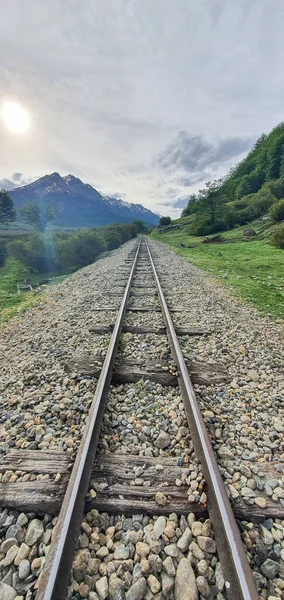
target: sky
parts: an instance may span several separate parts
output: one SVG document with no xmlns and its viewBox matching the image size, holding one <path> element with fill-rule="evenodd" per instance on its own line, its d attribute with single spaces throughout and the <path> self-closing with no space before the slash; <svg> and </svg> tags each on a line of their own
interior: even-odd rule
<svg viewBox="0 0 284 600">
<path fill-rule="evenodd" d="M 48 173 L 56 171 L 63 175 L 70 173 L 91 184 L 102 193 L 120 197 L 130 202 L 138 202 L 160 214 L 178 217 L 190 194 L 202 187 L 205 182 L 225 174 L 232 165 L 240 161 L 263 132 L 267 133 L 284 118 L 283 36 L 284 14 L 284 0 L 106 0 L 10 0 L 2 5 L 0 25 L 0 105 L 6 101 L 19 102 L 30 114 L 30 127 L 25 134 L 11 133 L 0 119 L 0 185 L 8 189 L 30 182 Z"/>
</svg>

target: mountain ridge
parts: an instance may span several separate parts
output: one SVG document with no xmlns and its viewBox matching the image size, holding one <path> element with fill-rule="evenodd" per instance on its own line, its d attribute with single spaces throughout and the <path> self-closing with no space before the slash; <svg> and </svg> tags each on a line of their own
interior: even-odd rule
<svg viewBox="0 0 284 600">
<path fill-rule="evenodd" d="M 29 184 L 15 188 L 9 191 L 17 209 L 21 209 L 26 204 L 30 202 L 43 203 L 47 202 L 56 208 L 57 216 L 54 225 L 69 227 L 90 227 L 101 226 L 117 222 L 127 223 L 138 219 L 149 225 L 156 225 L 160 217 L 140 204 L 132 204 L 116 198 L 101 195 L 98 191 L 89 184 L 85 184 L 78 178 L 70 174 L 62 177 L 57 171 L 46 175 Z"/>
</svg>

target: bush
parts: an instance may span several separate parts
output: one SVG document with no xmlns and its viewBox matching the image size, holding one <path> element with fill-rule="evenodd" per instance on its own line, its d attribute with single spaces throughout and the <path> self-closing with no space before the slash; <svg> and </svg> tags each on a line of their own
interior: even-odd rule
<svg viewBox="0 0 284 600">
<path fill-rule="evenodd" d="M 273 221 L 277 223 L 282 221 L 283 219 L 284 221 L 284 199 L 282 199 L 277 202 L 271 206 L 269 213 Z"/>
<path fill-rule="evenodd" d="M 132 225 L 134 225 L 136 229 L 137 234 L 140 233 L 147 233 L 147 227 L 145 226 L 143 221 L 137 219 L 132 222 Z"/>
<path fill-rule="evenodd" d="M 271 238 L 271 245 L 272 245 L 278 248 L 284 249 L 284 224 L 279 226 L 278 226 L 276 230 L 273 234 Z"/>
<path fill-rule="evenodd" d="M 50 254 L 49 241 L 39 234 L 35 234 L 28 237 L 28 239 L 22 240 L 19 239 L 9 242 L 8 247 L 8 252 L 9 256 L 23 263 L 30 271 L 41 272 L 47 272 L 50 268 Z"/>
<path fill-rule="evenodd" d="M 59 239 L 55 240 L 55 248 L 57 260 L 60 269 L 64 271 L 67 270 L 75 271 L 94 262 L 98 255 L 106 250 L 107 246 L 106 242 L 103 237 L 91 229 L 87 229 L 76 232 L 65 240 Z"/>
<path fill-rule="evenodd" d="M 199 236 L 207 235 L 211 230 L 211 220 L 209 215 L 197 213 L 192 223 L 189 228 L 189 231 L 190 235 Z"/>
<path fill-rule="evenodd" d="M 234 206 L 230 206 L 225 209 L 224 221 L 225 221 L 227 228 L 231 228 L 237 225 L 244 225 L 249 223 L 257 217 L 257 211 L 253 204 L 248 205 L 244 208 L 237 210 L 234 202 Z"/>
<path fill-rule="evenodd" d="M 4 190 L 0 190 L 0 222 L 6 223 L 10 222 L 15 221 L 16 217 L 16 211 L 14 205 L 13 199 L 10 197 L 8 192 Z"/>
<path fill-rule="evenodd" d="M 0 240 L 0 267 L 4 265 L 6 260 L 7 255 L 7 251 L 6 244 L 3 240 Z"/>
<path fill-rule="evenodd" d="M 41 272 L 53 272 L 59 270 L 63 272 L 75 271 L 92 263 L 96 260 L 97 256 L 106 250 L 111 250 L 117 248 L 124 242 L 136 236 L 137 232 L 137 227 L 140 228 L 140 223 L 121 224 L 113 225 L 102 228 L 85 229 L 67 232 L 59 232 L 53 235 L 49 234 L 32 234 L 21 239 L 15 239 L 8 244 L 8 252 L 9 256 L 19 261 L 31 271 Z M 1 264 L 1 247 L 0 249 L 0 266 Z"/>
<path fill-rule="evenodd" d="M 122 238 L 120 232 L 118 231 L 114 228 L 106 228 L 103 234 L 107 246 L 107 250 L 113 250 L 119 247 L 122 243 Z"/>
<path fill-rule="evenodd" d="M 160 217 L 159 223 L 159 227 L 163 227 L 171 224 L 171 218 L 168 216 L 164 217 Z"/>
<path fill-rule="evenodd" d="M 257 217 L 259 217 L 265 214 L 269 209 L 276 201 L 276 197 L 269 190 L 265 191 L 260 190 L 255 196 L 255 199 L 252 205 L 254 209 L 255 215 Z"/>
</svg>

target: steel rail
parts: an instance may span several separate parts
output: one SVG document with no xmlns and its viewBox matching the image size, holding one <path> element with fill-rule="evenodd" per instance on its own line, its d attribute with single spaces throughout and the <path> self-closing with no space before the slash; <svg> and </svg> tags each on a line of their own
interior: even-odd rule
<svg viewBox="0 0 284 600">
<path fill-rule="evenodd" d="M 260 600 L 250 566 L 247 559 L 239 531 L 226 491 L 206 428 L 185 363 L 173 323 L 158 276 L 156 268 L 146 239 L 145 241 L 160 300 L 168 337 L 178 370 L 178 380 L 184 403 L 189 427 L 196 454 L 201 463 L 208 488 L 208 510 L 214 529 L 218 552 L 225 581 L 226 593 L 229 600 Z"/>
<path fill-rule="evenodd" d="M 84 430 L 82 440 L 74 464 L 56 526 L 53 532 L 52 540 L 45 567 L 40 578 L 36 596 L 36 600 L 62 600 L 66 597 L 74 554 L 80 529 L 80 525 L 84 509 L 85 496 L 87 492 L 90 480 L 98 442 L 116 355 L 134 273 L 141 244 L 140 239 L 135 255 L 119 310 L 117 318 L 110 342 L 97 385 Z"/>
</svg>

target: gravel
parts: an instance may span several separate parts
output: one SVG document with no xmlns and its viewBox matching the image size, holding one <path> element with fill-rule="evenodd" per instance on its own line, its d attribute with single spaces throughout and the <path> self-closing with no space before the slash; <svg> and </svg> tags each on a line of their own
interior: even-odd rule
<svg viewBox="0 0 284 600">
<path fill-rule="evenodd" d="M 85 520 L 81 525 L 82 530 L 73 564 L 73 575 L 71 583 L 72 600 L 82 599 L 82 586 L 92 600 L 91 593 L 96 592 L 101 600 L 107 598 L 118 600 L 130 600 L 167 598 L 181 600 L 187 599 L 198 600 L 198 590 L 202 590 L 205 598 L 217 597 L 215 572 L 217 568 L 220 592 L 225 589 L 225 582 L 221 583 L 221 573 L 210 520 L 197 521 L 203 533 L 211 532 L 209 536 L 194 536 L 195 515 L 191 514 L 179 517 L 174 513 L 166 517 L 149 517 L 145 515 L 135 515 L 131 518 L 121 515 L 115 516 L 93 510 L 83 516 Z M 82 549 L 83 533 L 88 530 L 88 545 L 84 540 Z M 101 555 L 101 548 L 107 548 L 109 553 Z M 225 598 L 221 593 L 217 600 Z"/>
<path fill-rule="evenodd" d="M 180 342 L 184 352 L 194 360 L 221 365 L 227 369 L 232 378 L 230 383 L 215 384 L 207 387 L 195 385 L 195 389 L 231 502 L 239 502 L 240 497 L 246 504 L 264 508 L 271 506 L 284 508 L 284 416 L 283 393 L 284 388 L 283 349 L 283 321 L 276 321 L 268 317 L 262 317 L 257 311 L 235 298 L 228 289 L 223 287 L 209 276 L 182 258 L 177 256 L 165 246 L 150 241 L 150 245 L 155 256 L 154 260 L 159 274 L 164 279 L 163 288 L 169 304 L 185 307 L 184 311 L 172 314 L 176 325 L 188 324 L 203 327 L 211 335 L 198 337 L 182 336 Z M 280 519 L 266 519 L 262 525 L 256 525 L 250 521 L 241 523 L 242 536 L 255 577 L 261 599 L 284 598 L 284 521 Z M 222 578 L 216 570 L 217 588 Z M 264 547 L 260 552 L 260 541 Z"/>
<path fill-rule="evenodd" d="M 195 360 L 221 364 L 226 367 L 232 378 L 230 383 L 194 386 L 230 498 L 263 508 L 268 504 L 284 508 L 283 444 L 284 436 L 282 395 L 284 383 L 280 337 L 284 327 L 268 318 L 262 318 L 251 308 L 232 298 L 231 293 L 166 248 L 151 241 L 158 270 L 164 277 L 163 287 L 170 305 L 186 307 L 186 311 L 172 313 L 176 323 L 203 327 L 212 333 L 205 337 L 182 336 L 180 340 L 185 353 Z M 123 290 L 120 286 L 125 276 L 118 271 L 135 243 L 131 241 L 105 259 L 80 271 L 49 292 L 47 299 L 19 319 L 13 319 L 2 328 L 0 347 L 1 372 L 0 455 L 9 452 L 11 448 L 48 450 L 57 449 L 67 452 L 72 460 L 76 453 L 96 384 L 96 379 L 76 377 L 65 372 L 66 362 L 75 356 L 89 354 L 102 363 L 110 336 L 90 333 L 90 326 L 114 322 L 116 311 L 93 311 L 97 307 L 118 307 Z M 73 599 L 104 600 L 170 599 L 197 598 L 225 598 L 225 584 L 217 554 L 210 521 L 195 521 L 194 515 L 178 517 L 112 516 L 93 511 L 85 515 L 73 568 L 72 593 Z M 206 501 L 202 471 L 193 451 L 182 401 L 177 388 L 166 388 L 147 380 L 122 386 L 112 386 L 99 443 L 99 451 L 153 457 L 175 456 L 184 468 L 178 485 L 186 486 L 190 502 Z M 56 518 L 0 509 L 0 599 L 33 600 L 35 593 L 35 583 L 45 563 Z M 284 594 L 284 520 L 267 518 L 261 525 L 245 520 L 240 523 L 244 543 L 262 600 L 282 598 Z M 120 351 L 122 356 L 135 360 L 169 361 L 170 355 L 166 336 L 124 334 Z M 139 294 L 139 286 L 147 281 L 149 291 L 154 290 L 150 274 L 139 273 L 135 278 L 136 287 L 130 301 L 133 306 L 157 306 L 157 298 L 153 292 L 150 298 Z M 126 324 L 163 326 L 161 313 L 127 313 Z M 20 471 L 1 473 L 2 481 L 26 481 L 41 476 Z M 144 485 L 144 474 L 138 471 L 133 473 L 132 485 Z M 164 505 L 167 497 L 160 491 L 156 496 L 157 504 Z"/>
<path fill-rule="evenodd" d="M 135 242 L 131 241 L 108 257 L 78 272 L 50 291 L 39 307 L 31 309 L 19 319 L 15 317 L 1 328 L 0 356 L 1 366 L 0 389 L 1 410 L 0 415 L 0 455 L 6 454 L 11 448 L 37 450 L 63 450 L 73 458 L 79 445 L 87 413 L 95 391 L 96 381 L 84 377 L 79 381 L 65 372 L 65 363 L 75 355 L 91 354 L 102 360 L 107 350 L 109 335 L 98 335 L 88 332 L 93 324 L 102 324 L 115 317 L 116 312 L 94 311 L 94 307 L 118 306 L 122 288 L 113 285 L 113 279 L 125 279 L 124 275 L 119 275 L 118 268 L 122 267 Z M 0 509 L 0 554 L 1 600 L 20 599 L 30 600 L 34 598 L 37 579 L 43 568 L 49 548 L 52 532 L 57 520 L 49 515 L 39 517 L 33 513 L 22 513 L 12 510 Z M 49 477 L 20 471 L 15 472 L 9 471 L 0 474 L 2 482 L 16 481 L 21 482 Z M 59 481 L 59 474 L 54 474 L 54 479 Z M 116 291 L 117 297 L 108 295 Z"/>
</svg>

